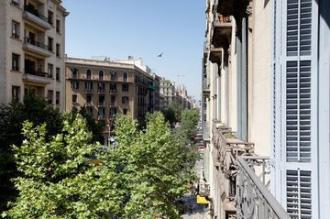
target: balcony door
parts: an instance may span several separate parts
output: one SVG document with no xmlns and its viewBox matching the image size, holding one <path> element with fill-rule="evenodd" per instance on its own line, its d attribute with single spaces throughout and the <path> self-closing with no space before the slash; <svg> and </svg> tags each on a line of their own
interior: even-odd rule
<svg viewBox="0 0 330 219">
<path fill-rule="evenodd" d="M 32 45 L 35 45 L 36 34 L 32 32 L 29 32 L 28 36 L 29 35 L 28 39 L 29 38 L 28 42 L 29 41 Z"/>
<path fill-rule="evenodd" d="M 25 73 L 27 73 L 31 74 L 35 73 L 36 65 L 36 63 L 35 62 L 28 59 L 25 59 Z"/>
</svg>

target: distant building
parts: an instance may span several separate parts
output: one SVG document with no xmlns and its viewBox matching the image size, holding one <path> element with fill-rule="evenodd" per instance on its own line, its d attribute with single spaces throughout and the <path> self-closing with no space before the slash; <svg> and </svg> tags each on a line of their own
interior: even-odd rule
<svg viewBox="0 0 330 219">
<path fill-rule="evenodd" d="M 154 93 L 153 97 L 153 101 L 154 109 L 156 111 L 160 111 L 161 109 L 161 96 L 160 91 L 161 77 L 154 73 L 153 74 L 153 79 L 154 77 L 153 84 L 153 91 L 154 89 L 153 95 Z"/>
<path fill-rule="evenodd" d="M 167 108 L 172 102 L 176 101 L 176 94 L 175 87 L 174 83 L 169 80 L 162 78 L 160 81 L 160 90 L 161 104 L 160 104 L 162 109 Z"/>
<path fill-rule="evenodd" d="M 60 0 L 52 1 L 28 0 L 2 0 L 0 3 L 0 88 L 0 103 L 8 104 L 12 101 L 22 101 L 25 94 L 30 92 L 47 99 L 50 104 L 51 104 L 64 111 L 65 99 L 64 53 L 65 43 L 65 19 L 68 13 L 62 5 Z"/>
<path fill-rule="evenodd" d="M 188 94 L 186 88 L 182 85 L 180 85 L 176 87 L 176 102 L 181 105 L 185 108 L 190 109 L 193 107 L 192 100 L 192 98 L 188 96 Z"/>
<path fill-rule="evenodd" d="M 121 114 L 128 115 L 137 120 L 140 124 L 144 123 L 146 113 L 155 111 L 154 103 L 154 76 L 143 70 L 133 63 L 127 62 L 128 63 L 111 61 L 107 59 L 103 61 L 90 59 L 67 58 L 66 63 L 66 111 L 70 111 L 75 108 L 85 107 L 96 120 L 100 122 L 104 122 L 108 127 L 104 132 L 105 139 L 108 135 L 112 128 L 114 119 L 117 114 Z"/>
</svg>

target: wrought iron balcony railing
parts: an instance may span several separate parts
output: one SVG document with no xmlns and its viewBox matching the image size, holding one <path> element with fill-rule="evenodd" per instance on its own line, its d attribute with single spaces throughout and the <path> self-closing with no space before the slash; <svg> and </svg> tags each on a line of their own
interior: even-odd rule
<svg viewBox="0 0 330 219">
<path fill-rule="evenodd" d="M 238 157 L 237 161 L 239 172 L 236 178 L 236 197 L 237 218 L 261 218 L 284 219 L 288 219 L 290 218 L 286 212 L 283 208 L 260 180 L 255 173 L 253 168 L 254 164 L 265 164 L 264 161 L 257 157 Z"/>
<path fill-rule="evenodd" d="M 236 218 L 272 218 L 276 219 L 289 218 L 287 214 L 280 204 L 276 200 L 271 193 L 266 187 L 266 173 L 268 173 L 266 166 L 268 159 L 254 154 L 254 144 L 236 138 L 235 133 L 229 128 L 220 123 L 215 123 L 212 128 L 213 134 L 212 140 L 216 150 L 215 149 L 212 155 L 213 162 L 217 171 L 217 178 L 220 183 L 220 194 L 223 205 L 223 212 Z M 255 172 L 257 169 L 261 174 L 262 182 Z M 221 206 L 212 206 L 216 208 Z"/>
<path fill-rule="evenodd" d="M 25 74 L 28 74 L 36 76 L 43 77 L 51 78 L 51 75 L 50 74 L 46 72 L 36 71 L 25 71 Z"/>
<path fill-rule="evenodd" d="M 32 45 L 38 47 L 42 49 L 47 50 L 49 49 L 47 45 L 41 42 L 34 40 L 30 38 L 24 38 L 24 43 Z"/>
</svg>

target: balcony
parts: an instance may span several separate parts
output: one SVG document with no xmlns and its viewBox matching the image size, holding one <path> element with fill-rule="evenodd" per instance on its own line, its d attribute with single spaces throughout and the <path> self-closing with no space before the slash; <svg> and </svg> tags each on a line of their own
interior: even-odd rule
<svg viewBox="0 0 330 219">
<path fill-rule="evenodd" d="M 24 41 L 23 48 L 24 50 L 29 52 L 36 53 L 39 55 L 47 57 L 49 57 L 54 54 L 52 52 L 48 50 L 48 46 L 43 43 L 33 40 L 29 38 L 25 38 Z"/>
<path fill-rule="evenodd" d="M 202 82 L 202 89 L 204 94 L 209 94 L 210 92 L 209 83 L 208 78 L 203 77 Z"/>
<path fill-rule="evenodd" d="M 233 15 L 235 11 L 235 6 L 240 3 L 240 0 L 216 0 L 214 6 L 217 12 L 226 15 Z"/>
<path fill-rule="evenodd" d="M 48 30 L 52 28 L 51 24 L 48 23 L 48 19 L 40 14 L 37 9 L 30 5 L 26 5 L 24 8 L 23 17 L 25 19 L 28 21 L 33 23 L 46 30 Z"/>
<path fill-rule="evenodd" d="M 221 48 L 216 48 L 213 46 L 211 46 L 210 51 L 209 60 L 213 63 L 215 63 L 219 65 L 221 64 L 222 57 L 222 53 L 223 49 Z"/>
<path fill-rule="evenodd" d="M 232 28 L 232 24 L 231 17 L 229 16 L 225 16 L 218 14 L 216 14 L 216 18 L 213 23 L 213 28 L 212 43 L 215 48 L 219 48 L 221 47 L 226 49 L 227 48 L 228 48 L 231 41 Z"/>
<path fill-rule="evenodd" d="M 239 218 L 251 218 L 255 215 L 260 218 L 286 219 L 290 218 L 283 208 L 266 188 L 264 184 L 260 181 L 256 174 L 255 174 L 253 166 L 256 165 L 265 164 L 265 159 L 258 157 L 239 157 L 237 160 L 238 167 L 240 171 L 236 178 L 237 194 L 236 192 L 237 214 Z"/>
<path fill-rule="evenodd" d="M 51 83 L 52 79 L 53 78 L 49 77 L 49 74 L 45 72 L 35 71 L 25 71 L 24 75 L 23 76 L 23 80 L 29 82 L 45 85 Z"/>
<path fill-rule="evenodd" d="M 266 174 L 271 174 L 267 171 L 269 165 L 268 158 L 259 156 L 254 154 L 254 143 L 246 142 L 236 138 L 235 133 L 229 128 L 220 123 L 216 123 L 213 127 L 213 143 L 216 149 L 212 155 L 213 162 L 217 171 L 216 177 L 220 185 L 220 195 L 223 205 L 223 209 L 227 215 L 234 215 L 238 218 L 264 218 L 285 219 L 289 217 L 285 211 L 266 187 Z M 255 174 L 256 170 L 258 170 L 258 176 L 261 171 L 261 179 Z"/>
</svg>

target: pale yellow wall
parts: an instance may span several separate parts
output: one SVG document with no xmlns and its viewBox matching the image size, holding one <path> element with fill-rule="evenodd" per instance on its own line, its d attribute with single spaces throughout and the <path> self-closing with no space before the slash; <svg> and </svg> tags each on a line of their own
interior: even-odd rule
<svg viewBox="0 0 330 219">
<path fill-rule="evenodd" d="M 252 69 L 251 82 L 249 87 L 250 97 L 249 122 L 250 120 L 249 135 L 249 140 L 255 143 L 256 149 L 256 154 L 270 156 L 272 141 L 272 125 L 271 121 L 272 111 L 272 53 L 269 51 L 272 51 L 272 8 L 270 2 L 265 8 L 264 1 L 254 1 L 253 18 L 254 23 L 252 27 L 253 29 L 253 39 L 251 48 L 253 52 L 252 61 L 251 59 Z"/>
</svg>

